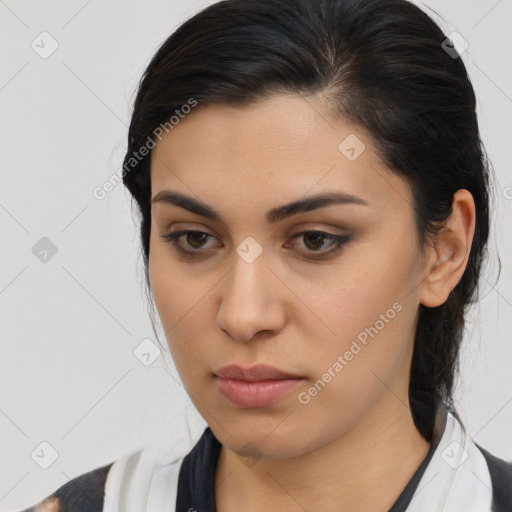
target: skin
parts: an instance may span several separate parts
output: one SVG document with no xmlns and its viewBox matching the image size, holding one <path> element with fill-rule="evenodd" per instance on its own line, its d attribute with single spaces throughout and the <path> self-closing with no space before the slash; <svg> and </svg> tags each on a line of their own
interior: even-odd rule
<svg viewBox="0 0 512 512">
<path fill-rule="evenodd" d="M 453 214 L 433 245 L 421 249 L 415 236 L 412 193 L 407 181 L 384 167 L 367 132 L 343 118 L 332 116 L 322 98 L 280 94 L 245 107 L 221 105 L 199 106 L 159 141 L 152 153 L 151 175 L 152 197 L 164 189 L 177 191 L 209 204 L 221 214 L 224 222 L 211 220 L 171 204 L 152 204 L 149 271 L 154 298 L 176 368 L 191 399 L 222 445 L 216 473 L 216 502 L 218 511 L 339 510 L 342 503 L 344 512 L 389 510 L 426 455 L 430 445 L 414 426 L 408 400 L 409 373 L 419 303 L 432 308 L 443 304 L 464 273 L 474 232 L 475 210 L 471 193 L 462 189 L 455 194 Z M 240 408 L 230 404 L 218 390 L 213 372 L 228 364 L 251 366 L 260 362 L 303 377 L 301 386 L 269 407 Z M 356 336 L 374 323 L 397 302 L 402 308 L 326 386 L 305 405 L 298 402 L 298 394 L 309 389 L 351 345 Z M 289 217 L 271 225 L 264 216 L 271 208 L 324 191 L 342 191 L 362 197 L 369 205 L 335 205 Z M 308 229 L 352 236 L 338 252 L 321 260 L 312 257 L 331 248 L 330 240 L 295 236 Z M 195 258 L 180 255 L 175 246 L 161 237 L 171 230 L 199 230 L 212 236 L 206 239 L 181 237 L 180 245 L 203 255 Z M 337 148 L 349 134 L 355 134 L 367 147 L 351 162 Z M 235 250 L 250 235 L 264 250 L 254 262 L 248 264 Z"/>
</svg>

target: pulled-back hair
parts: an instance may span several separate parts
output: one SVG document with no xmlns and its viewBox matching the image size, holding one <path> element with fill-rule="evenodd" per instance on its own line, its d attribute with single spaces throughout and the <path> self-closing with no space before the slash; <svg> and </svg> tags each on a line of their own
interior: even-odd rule
<svg viewBox="0 0 512 512">
<path fill-rule="evenodd" d="M 151 294 L 148 270 L 151 217 L 150 153 L 135 161 L 133 155 L 158 133 L 157 126 L 169 126 L 169 117 L 193 100 L 200 106 L 217 103 L 244 106 L 280 92 L 322 97 L 333 113 L 356 123 L 368 133 L 384 164 L 410 183 L 413 195 L 417 238 L 422 245 L 432 239 L 450 215 L 454 193 L 465 188 L 473 195 L 476 208 L 476 226 L 467 266 L 461 279 L 442 306 L 431 308 L 420 305 L 410 374 L 409 397 L 414 423 L 426 440 L 431 440 L 437 402 L 440 398 L 453 409 L 453 390 L 467 306 L 478 300 L 478 282 L 489 233 L 489 167 L 479 134 L 475 95 L 461 57 L 446 51 L 446 37 L 434 21 L 416 5 L 403 0 L 226 0 L 209 6 L 182 24 L 161 46 L 151 60 L 140 81 L 133 109 L 124 164 L 123 181 L 135 200 L 140 219 L 140 232 L 147 290 Z"/>
</svg>

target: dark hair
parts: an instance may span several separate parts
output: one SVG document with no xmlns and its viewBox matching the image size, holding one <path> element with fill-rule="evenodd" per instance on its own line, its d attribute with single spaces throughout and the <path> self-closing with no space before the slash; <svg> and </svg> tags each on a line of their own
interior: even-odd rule
<svg viewBox="0 0 512 512">
<path fill-rule="evenodd" d="M 476 226 L 469 259 L 463 276 L 444 304 L 433 309 L 420 304 L 410 378 L 409 396 L 414 423 L 425 439 L 431 441 L 436 407 L 440 399 L 454 411 L 452 395 L 460 345 L 463 337 L 465 307 L 478 300 L 478 282 L 489 233 L 489 166 L 480 138 L 477 120 L 475 94 L 460 56 L 445 52 L 445 35 L 433 20 L 417 6 L 404 0 L 226 0 L 209 6 L 182 24 L 159 48 L 141 78 L 133 110 L 124 165 L 123 181 L 137 202 L 147 290 L 151 296 L 148 267 L 151 214 L 150 154 L 134 163 L 133 155 L 149 141 L 156 127 L 169 121 L 169 116 L 193 99 L 200 105 L 219 103 L 244 106 L 279 92 L 319 96 L 332 111 L 356 123 L 364 129 L 378 150 L 385 165 L 410 183 L 413 194 L 417 239 L 424 245 L 450 216 L 454 193 L 459 189 L 468 189 L 476 204 Z"/>
</svg>

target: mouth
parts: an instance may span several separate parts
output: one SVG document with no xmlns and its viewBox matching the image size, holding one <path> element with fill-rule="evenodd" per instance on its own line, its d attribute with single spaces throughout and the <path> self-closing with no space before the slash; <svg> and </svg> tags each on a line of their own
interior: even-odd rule
<svg viewBox="0 0 512 512">
<path fill-rule="evenodd" d="M 273 404 L 283 398 L 304 381 L 303 377 L 286 372 L 271 366 L 259 365 L 249 368 L 245 368 L 235 365 L 231 365 L 222 368 L 214 373 L 216 382 L 220 392 L 231 404 L 241 408 L 250 408 L 265 407 Z"/>
</svg>

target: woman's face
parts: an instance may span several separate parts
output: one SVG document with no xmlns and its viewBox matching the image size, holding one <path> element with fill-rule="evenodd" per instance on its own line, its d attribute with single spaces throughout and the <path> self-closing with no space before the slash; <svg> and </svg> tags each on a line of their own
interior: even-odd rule
<svg viewBox="0 0 512 512">
<path fill-rule="evenodd" d="M 425 274 L 425 259 L 416 241 L 411 189 L 405 180 L 383 167 L 367 134 L 358 126 L 331 116 L 318 100 L 290 95 L 277 95 L 249 107 L 199 106 L 163 137 L 153 150 L 151 168 L 152 197 L 165 198 L 152 203 L 149 272 L 154 298 L 176 368 L 191 399 L 222 444 L 239 454 L 251 452 L 272 459 L 296 456 L 318 449 L 343 434 L 381 431 L 384 420 L 408 403 L 407 390 L 418 306 Z M 241 384 L 215 376 L 220 368 L 234 364 L 248 369 L 260 364 L 269 365 L 300 379 L 262 384 Z M 304 209 L 282 208 L 290 203 L 308 201 L 320 194 L 350 194 L 352 200 Z M 184 195 L 219 214 L 216 219 L 166 201 L 165 192 Z M 163 236 L 181 230 L 201 232 L 183 235 L 172 243 Z M 341 246 L 322 233 L 341 237 Z"/>
</svg>

